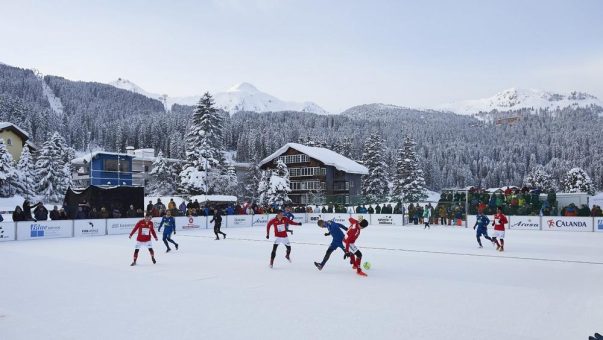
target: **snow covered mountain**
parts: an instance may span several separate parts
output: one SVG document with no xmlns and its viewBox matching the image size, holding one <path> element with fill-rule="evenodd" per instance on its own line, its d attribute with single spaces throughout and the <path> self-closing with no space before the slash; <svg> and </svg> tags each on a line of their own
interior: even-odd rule
<svg viewBox="0 0 603 340">
<path fill-rule="evenodd" d="M 474 115 L 481 112 L 489 112 L 493 110 L 502 111 L 509 111 L 523 109 L 551 109 L 571 107 L 585 107 L 598 106 L 603 108 L 603 102 L 594 96 L 589 94 L 575 91 L 568 94 L 561 94 L 535 89 L 520 89 L 512 88 L 503 91 L 491 97 L 487 98 L 472 100 L 467 100 L 441 105 L 433 109 L 444 111 L 450 111 L 458 114 L 469 115 Z"/>
<path fill-rule="evenodd" d="M 251 84 L 244 82 L 232 87 L 226 91 L 213 94 L 214 99 L 217 107 L 232 114 L 241 111 L 267 112 L 286 111 L 291 111 L 310 112 L 318 114 L 328 114 L 328 112 L 313 102 L 305 102 L 301 103 L 284 101 L 271 95 L 261 91 Z M 148 92 L 129 80 L 121 78 L 108 84 L 115 87 L 144 95 L 150 98 L 158 99 L 163 102 L 166 108 L 170 108 L 173 104 L 190 105 L 195 105 L 201 96 L 175 97 L 163 97 L 162 95 Z"/>
</svg>

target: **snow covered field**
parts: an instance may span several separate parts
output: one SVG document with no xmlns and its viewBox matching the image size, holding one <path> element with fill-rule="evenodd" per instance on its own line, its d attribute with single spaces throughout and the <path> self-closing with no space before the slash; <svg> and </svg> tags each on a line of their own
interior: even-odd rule
<svg viewBox="0 0 603 340">
<path fill-rule="evenodd" d="M 294 229 L 292 263 L 284 261 L 284 248 L 279 248 L 274 270 L 268 268 L 272 240 L 265 240 L 265 228 L 223 229 L 228 235 L 226 240 L 215 241 L 210 230 L 178 232 L 174 239 L 181 244 L 180 250 L 165 254 L 162 242 L 156 245 L 158 263 L 153 265 L 146 251 L 141 251 L 138 267 L 129 267 L 135 241 L 125 235 L 0 243 L 0 339 L 367 339 L 539 339 L 586 339 L 595 332 L 603 332 L 603 233 L 508 231 L 507 251 L 499 254 L 487 243 L 483 249 L 477 249 L 472 229 L 397 227 L 369 227 L 361 234 L 358 244 L 372 266 L 367 278 L 358 277 L 337 251 L 323 270 L 319 272 L 311 262 L 322 259 L 329 240 L 317 226 L 305 224 Z"/>
</svg>

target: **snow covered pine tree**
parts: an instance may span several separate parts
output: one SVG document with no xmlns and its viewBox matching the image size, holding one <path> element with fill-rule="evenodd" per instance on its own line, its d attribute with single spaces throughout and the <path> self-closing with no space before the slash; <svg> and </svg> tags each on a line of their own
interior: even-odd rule
<svg viewBox="0 0 603 340">
<path fill-rule="evenodd" d="M 11 185 L 17 175 L 14 164 L 13 158 L 7 149 L 3 139 L 0 138 L 0 197 L 11 197 L 14 189 Z"/>
<path fill-rule="evenodd" d="M 423 176 L 423 172 L 420 167 L 418 157 L 415 151 L 416 143 L 408 137 L 404 140 L 403 148 L 399 150 L 399 155 L 397 161 L 396 173 L 394 183 L 394 196 L 404 200 L 406 202 L 417 202 L 423 199 L 427 198 L 425 185 L 425 181 Z"/>
<path fill-rule="evenodd" d="M 373 132 L 369 138 L 365 141 L 364 148 L 363 158 L 364 165 L 369 169 L 369 174 L 362 177 L 362 192 L 369 203 L 385 202 L 388 194 L 387 165 L 383 159 L 385 151 L 383 145 L 383 140 L 377 132 Z"/>
</svg>

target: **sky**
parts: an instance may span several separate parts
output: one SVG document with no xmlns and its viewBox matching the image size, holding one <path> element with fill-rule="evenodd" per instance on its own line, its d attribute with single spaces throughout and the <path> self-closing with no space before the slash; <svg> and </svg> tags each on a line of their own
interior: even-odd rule
<svg viewBox="0 0 603 340">
<path fill-rule="evenodd" d="M 149 92 L 164 93 L 174 97 L 224 91 L 236 83 L 249 82 L 261 90 L 284 100 L 313 101 L 332 112 L 340 112 L 355 105 L 378 102 L 411 107 L 429 107 L 460 100 L 487 97 L 507 88 L 533 88 L 563 92 L 578 90 L 603 98 L 603 0 L 562 1 L 552 0 L 457 1 L 245 0 L 156 1 L 151 0 L 27 1 L 0 1 L 0 62 L 70 79 L 108 83 L 119 77 L 129 79 Z"/>
</svg>

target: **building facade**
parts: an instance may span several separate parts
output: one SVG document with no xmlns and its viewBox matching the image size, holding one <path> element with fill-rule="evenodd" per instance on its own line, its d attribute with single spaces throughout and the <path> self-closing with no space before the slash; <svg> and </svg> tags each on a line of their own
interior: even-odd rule
<svg viewBox="0 0 603 340">
<path fill-rule="evenodd" d="M 275 169 L 279 158 L 287 165 L 289 171 L 291 191 L 289 195 L 294 204 L 313 204 L 336 203 L 348 204 L 355 203 L 355 198 L 361 194 L 361 176 L 369 173 L 367 168 L 348 158 L 325 148 L 311 147 L 295 143 L 288 143 L 277 151 L 260 162 L 261 170 L 270 170 Z"/>
<path fill-rule="evenodd" d="M 24 146 L 27 144 L 32 152 L 37 151 L 37 147 L 29 141 L 29 135 L 23 130 L 17 126 L 9 122 L 0 122 L 0 138 L 3 140 L 8 152 L 10 153 L 16 163 L 20 160 L 21 153 Z"/>
</svg>

